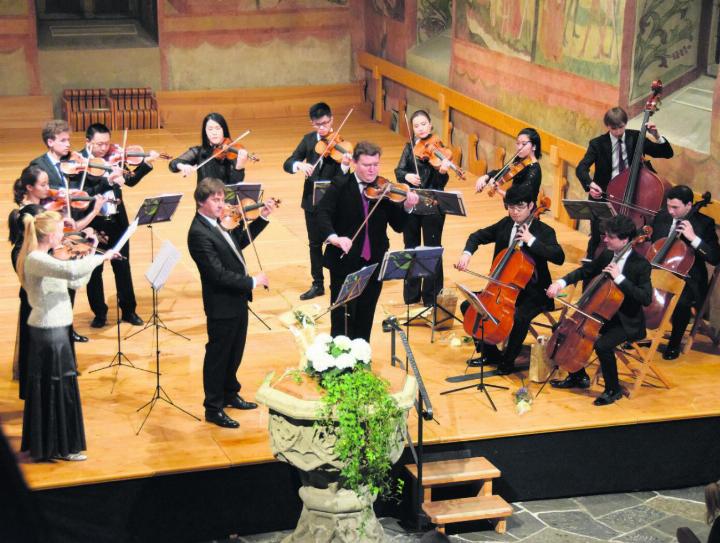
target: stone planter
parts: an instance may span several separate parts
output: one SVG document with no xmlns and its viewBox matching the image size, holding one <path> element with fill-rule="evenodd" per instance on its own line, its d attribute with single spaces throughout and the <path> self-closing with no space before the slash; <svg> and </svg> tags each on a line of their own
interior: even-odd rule
<svg viewBox="0 0 720 543">
<path fill-rule="evenodd" d="M 271 384 L 272 374 L 257 392 L 256 399 L 270 409 L 269 427 L 272 450 L 275 457 L 294 466 L 299 470 L 302 484 L 299 494 L 303 504 L 303 510 L 294 533 L 285 539 L 283 543 L 298 542 L 336 543 L 343 542 L 383 542 L 383 530 L 375 515 L 372 507 L 375 499 L 363 499 L 356 493 L 341 486 L 339 475 L 342 465 L 334 453 L 335 436 L 314 427 L 316 415 L 322 407 L 322 391 L 312 379 L 304 377 L 302 385 L 287 377 Z M 392 394 L 399 406 L 406 414 L 412 406 L 417 394 L 417 384 L 414 377 L 392 368 L 392 374 L 382 376 L 390 381 Z M 393 463 L 399 459 L 404 447 L 404 425 L 397 427 L 395 446 L 390 458 Z M 361 536 L 361 524 L 364 532 Z"/>
</svg>

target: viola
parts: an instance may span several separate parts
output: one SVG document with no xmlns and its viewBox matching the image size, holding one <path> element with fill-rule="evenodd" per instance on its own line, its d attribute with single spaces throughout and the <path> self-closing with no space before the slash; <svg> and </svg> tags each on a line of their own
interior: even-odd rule
<svg viewBox="0 0 720 543">
<path fill-rule="evenodd" d="M 251 221 L 260 216 L 261 209 L 265 206 L 265 202 L 261 201 L 257 202 L 249 198 L 244 198 L 237 204 L 225 204 L 225 207 L 220 217 L 220 225 L 226 230 L 231 230 L 239 226 L 243 221 L 243 214 L 246 221 Z M 270 198 L 278 207 L 282 201 L 276 198 Z"/>
<path fill-rule="evenodd" d="M 432 135 L 427 138 L 421 139 L 414 145 L 413 150 L 414 155 L 419 159 L 428 161 L 434 168 L 439 170 L 444 160 L 450 161 L 450 167 L 460 179 L 465 180 L 466 177 L 465 172 L 452 161 L 452 150 L 444 145 L 436 135 Z"/>
<path fill-rule="evenodd" d="M 562 303 L 574 310 L 565 314 L 547 344 L 547 356 L 560 368 L 570 373 L 578 371 L 586 366 L 592 354 L 595 342 L 599 336 L 601 327 L 615 315 L 624 301 L 624 295 L 609 273 L 603 272 L 593 278 L 576 304 Z M 624 246 L 612 259 L 612 263 L 616 263 L 635 247 L 647 239 L 651 231 L 650 227 L 645 227 L 643 232 Z"/>
<path fill-rule="evenodd" d="M 529 156 L 522 160 L 515 162 L 509 162 L 493 177 L 491 186 L 488 191 L 488 195 L 492 197 L 496 194 L 501 186 L 509 182 L 533 162 L 532 158 Z"/>
<path fill-rule="evenodd" d="M 482 327 L 478 328 L 480 317 L 474 307 L 470 306 L 463 316 L 463 326 L 465 331 L 473 337 L 490 344 L 495 344 L 505 341 L 509 336 L 514 323 L 515 308 L 518 296 L 532 278 L 535 268 L 535 263 L 531 256 L 522 251 L 518 242 L 514 242 L 507 248 L 499 252 L 494 259 L 491 268 L 489 278 L 492 282 L 479 294 L 479 298 L 486 310 L 499 322 L 485 321 Z M 551 203 L 550 198 L 545 196 L 539 202 L 537 209 L 527 217 L 523 224 L 530 224 L 542 214 L 549 210 Z"/>
<path fill-rule="evenodd" d="M 150 153 L 146 152 L 141 145 L 127 145 L 124 150 L 120 145 L 114 144 L 113 143 L 108 154 L 110 163 L 115 164 L 122 162 L 131 166 L 136 166 L 142 163 L 144 159 L 150 156 Z M 159 153 L 158 158 L 166 160 L 171 160 L 173 157 L 165 153 Z"/>
<path fill-rule="evenodd" d="M 681 233 L 677 230 L 670 236 L 656 240 L 647 252 L 646 257 L 654 267 L 659 267 L 684 276 L 688 274 L 695 262 L 695 251 L 682 237 Z M 671 295 L 665 291 L 654 287 L 651 305 L 644 307 L 646 326 L 652 330 L 659 326 L 667 306 L 670 302 Z M 702 208 L 711 202 L 711 192 L 705 192 L 700 200 L 694 204 L 682 220 L 687 220 Z"/>
<path fill-rule="evenodd" d="M 76 189 L 70 189 L 69 196 L 64 189 L 49 189 L 48 194 L 49 201 L 42 205 L 47 211 L 60 211 L 66 208 L 68 201 L 70 202 L 70 207 L 74 209 L 84 210 L 88 208 L 91 202 L 95 202 L 95 197 L 89 196 L 87 192 Z"/>
<path fill-rule="evenodd" d="M 385 197 L 394 202 L 400 203 L 406 200 L 408 192 L 412 191 L 408 184 L 402 183 L 395 183 L 379 175 L 372 184 L 368 184 L 363 190 L 365 197 L 372 200 L 378 200 Z M 435 205 L 437 202 L 433 199 L 423 195 L 418 195 L 421 202 L 428 206 Z"/>
<path fill-rule="evenodd" d="M 335 133 L 334 137 L 329 138 L 326 136 L 318 141 L 315 146 L 315 151 L 319 154 L 321 158 L 329 157 L 337 162 L 341 162 L 346 154 L 352 155 L 354 148 L 352 144 L 346 140 L 345 141 L 339 133 Z"/>
<path fill-rule="evenodd" d="M 63 173 L 68 176 L 74 176 L 86 171 L 90 175 L 100 177 L 107 173 L 111 173 L 115 171 L 117 167 L 110 162 L 98 157 L 92 157 L 89 160 L 81 155 L 73 152 L 70 158 L 60 162 L 60 168 Z M 132 176 L 133 172 L 125 171 L 124 174 L 128 176 Z"/>
<path fill-rule="evenodd" d="M 212 154 L 212 157 L 220 161 L 227 159 L 228 160 L 236 160 L 240 151 L 245 150 L 244 146 L 238 143 L 232 144 L 230 138 L 225 138 L 222 143 L 216 146 Z M 249 160 L 257 163 L 260 159 L 258 156 L 248 151 L 247 155 Z"/>
</svg>

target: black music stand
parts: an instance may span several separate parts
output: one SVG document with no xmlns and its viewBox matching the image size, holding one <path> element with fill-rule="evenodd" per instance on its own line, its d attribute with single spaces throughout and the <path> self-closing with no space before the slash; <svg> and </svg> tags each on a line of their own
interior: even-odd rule
<svg viewBox="0 0 720 543">
<path fill-rule="evenodd" d="M 589 199 L 581 200 L 563 199 L 562 202 L 570 218 L 577 220 L 595 220 L 609 218 L 616 214 L 611 204 L 604 200 L 593 200 Z"/>
<path fill-rule="evenodd" d="M 439 213 L 447 215 L 467 216 L 462 193 L 459 191 L 443 191 L 432 189 L 416 189 L 415 191 L 418 195 L 423 196 L 436 202 Z"/>
<path fill-rule="evenodd" d="M 363 267 L 358 271 L 347 274 L 336 300 L 326 310 L 315 318 L 315 320 L 343 305 L 344 313 L 344 323 L 345 335 L 348 336 L 348 303 L 361 295 L 378 265 L 378 263 Z"/>
<path fill-rule="evenodd" d="M 226 185 L 224 189 L 226 203 L 235 204 L 240 200 L 245 199 L 251 199 L 256 202 L 259 202 L 263 192 L 262 184 L 256 183 L 235 183 L 237 184 Z"/>
<path fill-rule="evenodd" d="M 180 201 L 183 195 L 179 194 L 165 194 L 147 198 L 142 203 L 137 213 L 136 220 L 139 226 L 147 226 L 150 233 L 151 249 L 151 262 L 154 262 L 154 238 L 152 230 L 153 225 L 158 223 L 169 222 L 177 209 Z M 167 327 L 159 316 L 157 308 L 157 292 L 152 286 L 151 280 L 153 307 L 153 312 L 141 329 L 125 337 L 126 340 L 143 332 L 158 323 L 161 327 L 170 332 L 189 341 L 191 339 Z"/>
<path fill-rule="evenodd" d="M 161 400 L 199 421 L 199 418 L 174 403 L 160 384 L 160 364 L 159 331 L 160 327 L 166 328 L 157 315 L 157 293 L 167 281 L 172 270 L 180 259 L 180 254 L 170 241 L 166 240 L 161 248 L 157 258 L 151 265 L 145 275 L 151 285 L 153 293 L 153 312 L 154 318 L 152 324 L 155 330 L 155 336 L 156 384 L 152 398 L 135 412 L 139 412 L 150 404 L 150 408 L 147 413 L 136 433 L 139 434 L 157 402 Z"/>
<path fill-rule="evenodd" d="M 484 367 L 486 362 L 486 358 L 484 354 L 484 325 L 485 321 L 489 321 L 496 325 L 500 322 L 490 313 L 487 310 L 475 294 L 468 288 L 456 282 L 457 287 L 472 307 L 476 310 L 477 314 L 472 331 L 473 338 L 479 329 L 481 336 L 480 351 L 478 359 L 480 362 L 480 371 L 479 375 L 480 383 L 476 385 L 472 384 L 440 392 L 441 395 L 449 394 L 474 387 L 484 392 L 488 399 L 494 411 L 498 411 L 488 391 L 488 387 L 506 390 L 510 389 L 508 387 L 484 383 Z"/>
<path fill-rule="evenodd" d="M 332 182 L 329 180 L 318 180 L 313 182 L 313 194 L 312 205 L 317 206 L 320 202 L 329 188 Z"/>
</svg>

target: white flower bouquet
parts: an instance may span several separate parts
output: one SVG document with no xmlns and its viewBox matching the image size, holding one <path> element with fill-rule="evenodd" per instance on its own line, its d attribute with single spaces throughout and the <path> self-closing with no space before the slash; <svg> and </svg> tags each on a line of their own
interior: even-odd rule
<svg viewBox="0 0 720 543">
<path fill-rule="evenodd" d="M 367 366 L 371 363 L 371 347 L 364 339 L 356 339 L 352 340 L 346 336 L 340 335 L 334 338 L 327 334 L 318 334 L 304 353 L 307 360 L 306 372 L 312 375 L 320 374 L 329 370 L 337 370 L 341 371 L 353 369 L 358 363 Z"/>
</svg>

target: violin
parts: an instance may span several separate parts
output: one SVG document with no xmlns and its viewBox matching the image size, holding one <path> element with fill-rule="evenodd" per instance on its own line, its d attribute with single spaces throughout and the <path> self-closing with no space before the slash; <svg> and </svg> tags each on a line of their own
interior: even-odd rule
<svg viewBox="0 0 720 543">
<path fill-rule="evenodd" d="M 656 240 L 648 250 L 646 257 L 654 267 L 659 267 L 684 276 L 688 274 L 695 261 L 695 251 L 689 244 L 682 239 L 681 231 L 675 230 L 672 235 Z M 644 308 L 646 323 L 646 328 L 655 329 L 659 326 L 667 306 L 670 302 L 671 296 L 665 291 L 653 287 L 652 303 Z M 682 220 L 687 220 L 702 208 L 711 202 L 711 192 L 705 192 L 700 200 L 692 205 L 691 209 Z"/>
<path fill-rule="evenodd" d="M 236 160 L 238 156 L 239 151 L 247 149 L 241 144 L 237 143 L 232 145 L 230 138 L 225 138 L 222 143 L 220 143 L 212 153 L 212 157 L 219 161 L 226 160 Z M 261 159 L 253 153 L 249 152 L 247 154 L 248 159 L 254 162 L 257 162 Z"/>
<path fill-rule="evenodd" d="M 530 255 L 522 251 L 518 242 L 513 242 L 509 247 L 499 252 L 494 259 L 488 279 L 492 280 L 478 296 L 483 305 L 487 310 L 498 322 L 486 321 L 479 328 L 480 317 L 474 307 L 470 306 L 463 316 L 463 327 L 468 334 L 475 338 L 491 344 L 496 344 L 507 340 L 513 327 L 517 298 L 533 276 L 535 269 L 535 262 Z M 538 207 L 527 217 L 523 223 L 529 225 L 542 214 L 549 210 L 551 203 L 551 199 L 545 195 L 539 200 Z"/>
<path fill-rule="evenodd" d="M 89 196 L 87 192 L 76 189 L 70 189 L 69 197 L 65 189 L 49 189 L 48 194 L 49 201 L 42 205 L 47 211 L 61 211 L 67 206 L 68 200 L 70 203 L 70 207 L 74 209 L 85 210 L 89 207 L 90 203 L 95 201 L 95 197 Z"/>
<path fill-rule="evenodd" d="M 427 138 L 419 140 L 413 147 L 413 153 L 418 159 L 428 161 L 435 169 L 439 170 L 444 160 L 450 161 L 450 167 L 460 179 L 465 180 L 466 176 L 464 171 L 452 162 L 452 150 L 444 146 L 441 140 L 436 135 L 432 135 Z"/>
<path fill-rule="evenodd" d="M 345 154 L 349 154 L 352 155 L 354 148 L 352 144 L 346 140 L 344 140 L 340 134 L 336 133 L 334 137 L 329 140 L 327 136 L 318 141 L 315 146 L 315 151 L 323 158 L 329 157 L 339 163 L 343 160 Z"/>
<path fill-rule="evenodd" d="M 59 246 L 53 249 L 52 253 L 55 258 L 65 261 L 70 260 L 76 260 L 92 254 L 95 248 L 95 244 L 87 237 L 85 233 L 76 231 L 72 232 L 66 232 Z"/>
<path fill-rule="evenodd" d="M 60 162 L 60 168 L 63 173 L 68 176 L 74 176 L 86 171 L 90 175 L 97 177 L 101 177 L 106 173 L 111 173 L 115 171 L 117 167 L 105 159 L 97 157 L 93 157 L 88 160 L 78 153 L 72 152 L 70 158 Z M 133 172 L 125 170 L 123 173 L 128 176 L 134 176 Z"/>
<path fill-rule="evenodd" d="M 496 194 L 501 186 L 509 182 L 517 175 L 533 162 L 532 158 L 529 156 L 522 160 L 517 162 L 509 162 L 493 177 L 491 186 L 488 191 L 488 195 L 492 197 Z"/>
<path fill-rule="evenodd" d="M 251 221 L 259 217 L 261 209 L 265 206 L 265 202 L 261 201 L 257 202 L 249 198 L 244 198 L 237 204 L 225 204 L 225 207 L 220 217 L 220 225 L 226 230 L 231 230 L 239 226 L 243 221 L 243 214 L 246 221 Z M 282 201 L 276 198 L 270 198 L 278 207 Z"/>
<path fill-rule="evenodd" d="M 119 162 L 123 162 L 128 165 L 132 166 L 136 166 L 142 163 L 144 159 L 150 156 L 150 153 L 144 151 L 143 147 L 139 145 L 127 145 L 124 150 L 120 145 L 114 144 L 110 147 L 109 156 L 109 161 L 111 164 L 115 164 Z M 171 160 L 173 157 L 165 153 L 159 153 L 158 158 L 166 160 Z"/>
<path fill-rule="evenodd" d="M 560 368 L 570 373 L 578 371 L 586 366 L 592 354 L 595 342 L 599 336 L 601 327 L 615 315 L 624 301 L 624 295 L 609 273 L 603 272 L 593 278 L 576 304 L 562 303 L 574 310 L 563 317 L 547 344 L 548 357 Z M 651 232 L 650 227 L 644 227 L 643 232 L 624 246 L 613 258 L 611 262 L 617 264 L 628 252 L 648 238 Z"/>
<path fill-rule="evenodd" d="M 397 183 L 390 181 L 384 177 L 378 176 L 372 184 L 368 184 L 363 190 L 365 197 L 371 200 L 378 200 L 385 197 L 394 202 L 399 203 L 406 201 L 408 192 L 412 190 L 407 183 Z M 422 195 L 418 195 L 422 203 L 429 206 L 435 205 L 437 202 L 433 199 L 427 196 Z"/>
</svg>

